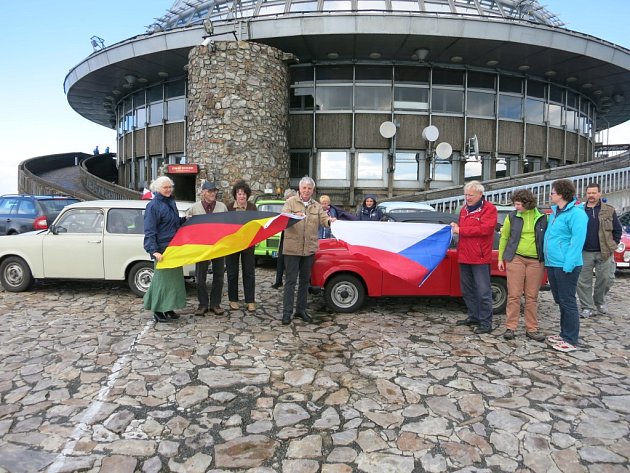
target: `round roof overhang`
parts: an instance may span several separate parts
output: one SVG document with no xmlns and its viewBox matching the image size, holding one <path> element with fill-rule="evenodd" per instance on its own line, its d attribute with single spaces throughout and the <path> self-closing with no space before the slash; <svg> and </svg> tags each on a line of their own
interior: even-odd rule
<svg viewBox="0 0 630 473">
<path fill-rule="evenodd" d="M 439 65 L 452 64 L 451 57 L 463 58 L 456 66 L 498 71 L 502 73 L 523 75 L 522 66 L 528 66 L 527 75 L 545 80 L 547 71 L 553 71 L 551 82 L 569 87 L 588 96 L 608 112 L 598 114 L 597 129 L 603 129 L 630 120 L 630 50 L 594 37 L 561 28 L 518 21 L 438 15 L 362 13 L 307 14 L 249 18 L 244 20 L 215 23 L 212 40 L 250 40 L 270 45 L 292 54 L 301 62 L 327 62 L 329 53 L 335 53 L 340 61 L 371 61 L 370 54 L 379 53 L 378 63 L 418 63 L 414 52 L 420 48 L 428 49 L 427 63 Z M 120 92 L 113 102 L 140 84 L 127 84 L 126 75 L 146 79 L 145 83 L 156 83 L 164 79 L 184 76 L 189 50 L 204 39 L 203 27 L 189 27 L 134 37 L 94 53 L 70 71 L 65 80 L 64 87 L 70 104 L 80 115 L 105 126 L 111 126 L 111 112 L 105 104 L 112 102 L 112 90 Z"/>
</svg>

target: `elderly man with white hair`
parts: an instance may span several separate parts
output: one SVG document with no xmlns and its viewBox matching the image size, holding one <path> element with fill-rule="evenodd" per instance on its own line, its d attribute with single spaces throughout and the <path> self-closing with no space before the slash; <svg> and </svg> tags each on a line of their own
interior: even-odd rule
<svg viewBox="0 0 630 473">
<path fill-rule="evenodd" d="M 302 319 L 306 322 L 313 322 L 307 311 L 307 299 L 312 265 L 314 260 L 314 255 L 318 247 L 318 230 L 320 225 L 330 228 L 330 223 L 335 220 L 328 215 L 319 202 L 312 198 L 315 188 L 315 184 L 312 178 L 305 176 L 300 180 L 299 185 L 298 195 L 288 198 L 283 207 L 282 212 L 304 217 L 301 221 L 295 224 L 284 231 L 283 253 L 286 276 L 283 303 L 283 312 L 282 323 L 286 325 L 291 322 L 295 297 L 295 285 L 299 276 L 296 310 L 294 316 Z"/>
<path fill-rule="evenodd" d="M 467 307 L 467 318 L 457 321 L 457 325 L 475 326 L 475 333 L 479 334 L 490 333 L 493 328 L 492 323 L 493 310 L 492 305 L 491 272 L 492 253 L 497 221 L 497 209 L 493 204 L 485 200 L 483 195 L 484 187 L 479 181 L 471 181 L 464 186 L 464 198 L 466 205 L 461 209 L 458 224 L 452 223 L 453 233 L 459 235 L 458 247 L 458 260 L 460 267 L 460 282 L 462 295 Z"/>
</svg>

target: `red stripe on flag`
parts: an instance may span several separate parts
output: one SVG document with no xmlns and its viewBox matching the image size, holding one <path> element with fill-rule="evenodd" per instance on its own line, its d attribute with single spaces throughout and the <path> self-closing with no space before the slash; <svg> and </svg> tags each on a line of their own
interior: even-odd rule
<svg viewBox="0 0 630 473">
<path fill-rule="evenodd" d="M 226 236 L 237 231 L 243 225 L 231 223 L 197 223 L 191 225 L 183 226 L 179 229 L 169 244 L 169 246 L 182 246 L 188 244 L 210 245 L 214 244 Z"/>
</svg>

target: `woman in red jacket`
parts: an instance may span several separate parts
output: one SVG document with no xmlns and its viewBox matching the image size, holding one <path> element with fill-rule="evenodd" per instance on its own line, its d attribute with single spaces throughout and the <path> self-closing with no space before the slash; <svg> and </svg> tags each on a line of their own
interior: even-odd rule
<svg viewBox="0 0 630 473">
<path fill-rule="evenodd" d="M 457 325 L 476 326 L 475 333 L 482 334 L 492 332 L 492 306 L 491 269 L 492 252 L 497 218 L 497 208 L 483 197 L 484 187 L 479 181 L 471 181 L 464 186 L 464 196 L 466 204 L 460 212 L 459 224 L 452 223 L 453 233 L 459 235 L 458 250 L 458 261 L 460 265 L 460 282 L 462 295 L 467 307 L 467 318 L 456 322 Z"/>
</svg>

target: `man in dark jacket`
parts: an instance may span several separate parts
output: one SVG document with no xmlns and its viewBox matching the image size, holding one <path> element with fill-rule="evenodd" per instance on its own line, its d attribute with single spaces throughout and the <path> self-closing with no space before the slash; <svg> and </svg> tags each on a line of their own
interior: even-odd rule
<svg viewBox="0 0 630 473">
<path fill-rule="evenodd" d="M 596 183 L 590 183 L 586 190 L 586 204 L 584 208 L 588 218 L 587 234 L 582 253 L 583 265 L 579 277 L 577 287 L 577 293 L 582 309 L 580 316 L 586 318 L 597 313 L 608 314 L 608 308 L 605 302 L 605 298 L 614 281 L 615 263 L 613 254 L 620 241 L 622 233 L 622 227 L 613 206 L 603 202 L 600 186 Z M 595 273 L 595 283 L 593 288 L 593 269 Z"/>
<path fill-rule="evenodd" d="M 492 332 L 492 295 L 490 271 L 495 230 L 497 222 L 497 208 L 491 203 L 486 201 L 483 196 L 484 188 L 479 181 L 471 181 L 464 186 L 464 196 L 466 204 L 460 212 L 459 224 L 452 223 L 453 233 L 459 235 L 458 250 L 458 261 L 460 265 L 460 282 L 462 295 L 467 307 L 467 318 L 457 321 L 457 325 L 477 326 L 474 333 L 482 334 Z"/>
</svg>

